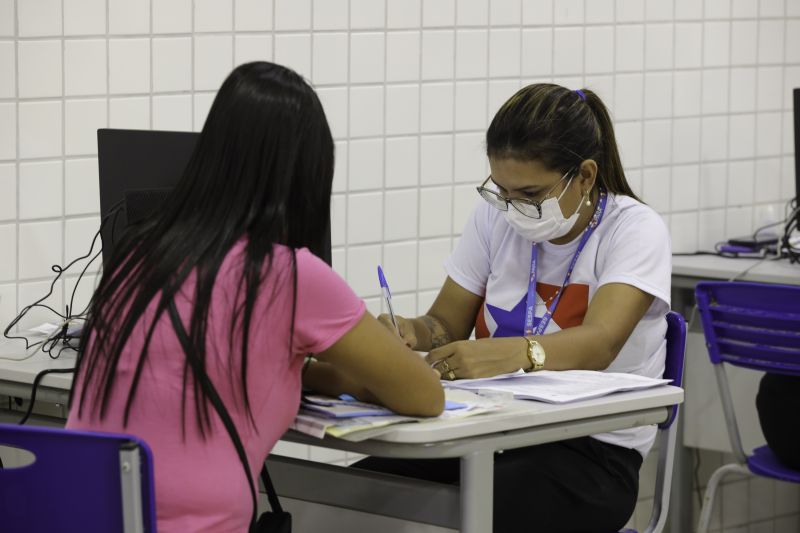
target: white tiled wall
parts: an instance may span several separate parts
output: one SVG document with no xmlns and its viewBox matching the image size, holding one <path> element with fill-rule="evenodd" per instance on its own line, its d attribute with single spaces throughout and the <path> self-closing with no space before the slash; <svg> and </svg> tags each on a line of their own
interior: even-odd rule
<svg viewBox="0 0 800 533">
<path fill-rule="evenodd" d="M 572 88 L 589 87 L 599 93 L 614 114 L 620 147 L 631 185 L 668 221 L 675 251 L 692 251 L 780 218 L 793 190 L 790 88 L 800 86 L 800 0 L 334 0 L 0 0 L 0 324 L 42 291 L 51 275 L 50 264 L 67 262 L 87 250 L 99 216 L 95 133 L 97 127 L 200 130 L 218 84 L 235 65 L 259 58 L 293 66 L 317 87 L 336 138 L 337 160 L 333 204 L 334 265 L 376 312 L 381 311 L 374 265 L 383 262 L 401 314 L 426 311 L 444 277 L 441 266 L 477 197 L 473 189 L 487 174 L 482 135 L 497 107 L 518 88 L 531 82 L 552 81 Z M 59 306 L 68 301 L 73 274 L 50 300 Z M 82 289 L 79 304 L 91 292 Z"/>
</svg>

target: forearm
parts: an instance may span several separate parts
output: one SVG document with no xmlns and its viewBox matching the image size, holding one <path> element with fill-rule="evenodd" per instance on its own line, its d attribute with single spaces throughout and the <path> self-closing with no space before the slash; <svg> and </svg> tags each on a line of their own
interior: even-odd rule
<svg viewBox="0 0 800 533">
<path fill-rule="evenodd" d="M 411 320 L 414 326 L 417 342 L 414 349 L 418 351 L 429 351 L 452 342 L 454 340 L 441 321 L 436 318 L 426 314 Z"/>
<path fill-rule="evenodd" d="M 303 387 L 325 395 L 337 397 L 343 394 L 348 394 L 360 400 L 375 403 L 377 400 L 371 392 L 351 379 L 334 366 L 324 362 L 312 360 L 303 375 Z"/>
<path fill-rule="evenodd" d="M 430 351 L 426 359 L 446 379 L 450 370 L 457 378 L 484 378 L 514 372 L 520 369 L 531 370 L 532 363 L 528 356 L 528 342 L 521 336 L 477 339 L 473 341 L 456 341 Z M 610 364 L 617 352 L 608 348 L 607 336 L 599 332 L 597 326 L 578 326 L 557 333 L 534 337 L 545 348 L 546 356 L 543 368 L 549 370 L 583 369 L 588 370 L 602 370 Z M 447 366 L 437 366 L 441 360 L 447 361 Z"/>
<path fill-rule="evenodd" d="M 545 349 L 547 356 L 545 368 L 558 370 L 571 369 L 604 370 L 612 363 L 654 301 L 655 297 L 635 287 L 621 283 L 613 283 L 601 286 L 594 295 L 581 325 L 540 337 L 539 341 Z"/>
<path fill-rule="evenodd" d="M 581 325 L 534 338 L 545 348 L 546 358 L 544 369 L 555 370 L 581 369 L 586 370 L 604 370 L 613 362 L 621 346 L 615 347 L 608 334 L 600 325 Z"/>
</svg>

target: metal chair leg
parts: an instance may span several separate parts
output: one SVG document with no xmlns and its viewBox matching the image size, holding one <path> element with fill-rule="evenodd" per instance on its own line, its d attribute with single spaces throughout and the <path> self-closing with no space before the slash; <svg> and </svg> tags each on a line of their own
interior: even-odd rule
<svg viewBox="0 0 800 533">
<path fill-rule="evenodd" d="M 715 471 L 710 478 L 704 495 L 702 508 L 698 524 L 697 533 L 707 533 L 717 488 L 723 478 L 729 474 L 734 473 L 745 475 L 752 475 L 746 466 L 736 463 L 731 463 L 722 466 Z"/>
</svg>

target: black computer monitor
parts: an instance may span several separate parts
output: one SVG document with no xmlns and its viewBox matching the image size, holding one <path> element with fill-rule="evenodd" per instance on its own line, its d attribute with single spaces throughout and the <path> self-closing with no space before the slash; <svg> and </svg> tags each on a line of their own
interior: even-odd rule
<svg viewBox="0 0 800 533">
<path fill-rule="evenodd" d="M 113 245 L 128 225 L 144 220 L 157 210 L 180 178 L 192 154 L 199 134 L 190 132 L 111 129 L 97 129 L 101 218 L 107 217 L 115 207 L 122 204 L 119 213 L 109 218 L 102 232 L 104 262 L 108 260 Z M 322 259 L 331 265 L 330 225 L 329 223 Z"/>
<path fill-rule="evenodd" d="M 128 225 L 144 220 L 157 209 L 180 178 L 188 162 L 197 140 L 198 133 L 113 129 L 98 129 L 97 134 L 101 218 L 105 219 L 121 201 L 121 210 L 105 224 L 102 234 L 104 262 L 108 260 L 113 245 Z"/>
</svg>

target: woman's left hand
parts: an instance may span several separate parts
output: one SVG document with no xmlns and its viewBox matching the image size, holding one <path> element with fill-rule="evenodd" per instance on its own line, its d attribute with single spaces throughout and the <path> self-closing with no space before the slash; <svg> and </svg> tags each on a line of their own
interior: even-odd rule
<svg viewBox="0 0 800 533">
<path fill-rule="evenodd" d="M 521 337 L 503 337 L 461 341 L 456 341 L 432 350 L 425 358 L 440 375 L 444 379 L 469 379 L 490 377 L 513 372 L 530 366 L 527 357 L 527 341 Z"/>
</svg>

